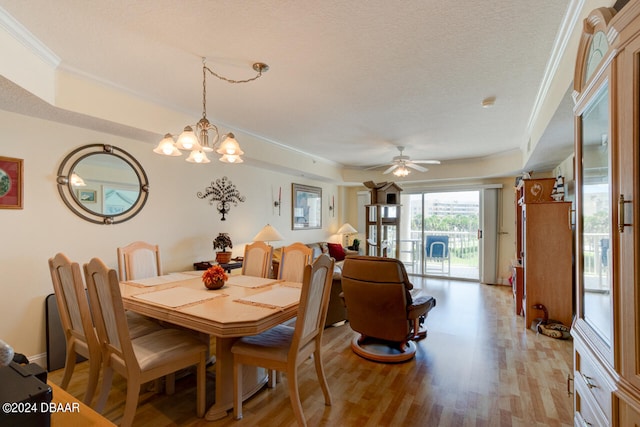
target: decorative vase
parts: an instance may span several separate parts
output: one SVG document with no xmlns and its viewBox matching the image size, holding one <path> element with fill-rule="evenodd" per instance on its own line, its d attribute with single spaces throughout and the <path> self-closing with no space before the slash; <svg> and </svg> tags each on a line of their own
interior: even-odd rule
<svg viewBox="0 0 640 427">
<path fill-rule="evenodd" d="M 231 252 L 217 252 L 216 255 L 216 261 L 220 264 L 226 264 L 230 262 L 232 254 Z"/>
<path fill-rule="evenodd" d="M 214 290 L 222 288 L 224 286 L 225 282 L 225 281 L 221 279 L 212 282 L 206 281 L 204 281 L 205 286 L 207 289 Z"/>
</svg>

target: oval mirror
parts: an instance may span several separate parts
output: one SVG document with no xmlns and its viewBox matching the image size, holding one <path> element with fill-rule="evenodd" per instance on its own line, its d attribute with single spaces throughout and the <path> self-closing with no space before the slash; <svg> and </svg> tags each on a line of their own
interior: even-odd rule
<svg viewBox="0 0 640 427">
<path fill-rule="evenodd" d="M 93 144 L 78 148 L 70 153 L 62 162 L 58 170 L 57 178 L 58 190 L 65 204 L 77 215 L 90 222 L 102 224 L 117 224 L 128 220 L 135 216 L 142 208 L 146 202 L 149 190 L 148 180 L 146 174 L 138 161 L 125 151 L 113 146 L 100 144 Z"/>
</svg>

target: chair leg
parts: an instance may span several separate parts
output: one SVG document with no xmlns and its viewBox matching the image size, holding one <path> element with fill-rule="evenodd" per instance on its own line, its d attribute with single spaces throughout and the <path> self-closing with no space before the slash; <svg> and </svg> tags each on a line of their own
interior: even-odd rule
<svg viewBox="0 0 640 427">
<path fill-rule="evenodd" d="M 243 418 L 242 410 L 242 366 L 239 360 L 237 360 L 237 356 L 234 356 L 233 371 L 233 412 L 235 420 L 239 420 Z"/>
<path fill-rule="evenodd" d="M 66 352 L 66 356 L 64 372 L 63 378 L 61 384 L 61 388 L 66 390 L 68 386 L 74 370 L 76 362 L 77 355 L 74 349 L 73 343 L 69 344 L 71 345 L 67 345 Z"/>
<path fill-rule="evenodd" d="M 314 353 L 314 362 L 319 382 L 321 386 L 325 399 L 325 405 L 331 406 L 332 402 L 331 396 L 325 374 L 320 352 L 318 349 Z"/>
<path fill-rule="evenodd" d="M 275 370 L 269 370 L 268 373 L 268 383 L 267 381 L 268 388 L 272 388 L 271 389 L 275 388 L 278 381 L 277 375 L 277 371 Z"/>
<path fill-rule="evenodd" d="M 100 395 L 96 404 L 95 409 L 97 412 L 102 413 L 106 404 L 109 393 L 112 385 L 113 374 L 113 370 L 110 366 L 106 366 L 103 370 L 102 388 Z"/>
<path fill-rule="evenodd" d="M 128 427 L 132 425 L 135 415 L 139 398 L 140 391 L 141 385 L 138 378 L 127 378 L 127 390 L 125 406 L 124 410 L 124 414 L 119 427 Z"/>
<path fill-rule="evenodd" d="M 299 426 L 307 427 L 306 420 L 303 413 L 300 399 L 298 389 L 297 367 L 289 365 L 287 369 L 287 376 L 290 400 L 294 414 Z"/>
<path fill-rule="evenodd" d="M 168 374 L 165 378 L 165 393 L 168 395 L 173 395 L 175 392 L 175 379 L 176 377 L 175 373 L 170 373 L 172 374 Z"/>
<path fill-rule="evenodd" d="M 83 401 L 86 405 L 91 406 L 92 401 L 98 384 L 100 371 L 101 363 L 95 360 L 89 360 L 89 375 L 86 392 Z"/>
</svg>

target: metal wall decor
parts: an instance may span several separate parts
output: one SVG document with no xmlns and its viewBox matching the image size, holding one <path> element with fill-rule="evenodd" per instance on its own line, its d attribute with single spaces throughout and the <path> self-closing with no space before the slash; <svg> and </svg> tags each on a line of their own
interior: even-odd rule
<svg viewBox="0 0 640 427">
<path fill-rule="evenodd" d="M 210 186 L 206 188 L 204 192 L 197 192 L 197 198 L 204 199 L 208 198 L 211 205 L 215 204 L 218 211 L 222 216 L 221 221 L 226 220 L 225 216 L 230 210 L 230 204 L 237 206 L 239 202 L 245 202 L 245 197 L 240 195 L 234 184 L 225 176 L 212 182 Z"/>
</svg>

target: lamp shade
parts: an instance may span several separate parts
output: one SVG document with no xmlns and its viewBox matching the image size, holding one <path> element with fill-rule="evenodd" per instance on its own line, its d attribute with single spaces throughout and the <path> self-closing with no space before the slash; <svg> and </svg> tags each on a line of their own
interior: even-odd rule
<svg viewBox="0 0 640 427">
<path fill-rule="evenodd" d="M 345 223 L 338 229 L 337 234 L 350 234 L 359 232 L 353 227 L 353 226 L 348 223 Z"/>
<path fill-rule="evenodd" d="M 153 151 L 158 154 L 169 156 L 181 156 L 182 154 L 175 145 L 172 134 L 165 134 L 164 138 L 159 142 L 157 146 Z"/>
<path fill-rule="evenodd" d="M 192 163 L 209 163 L 210 161 L 206 155 L 207 154 L 203 151 L 199 150 L 193 150 L 190 154 L 186 161 Z"/>
<path fill-rule="evenodd" d="M 70 177 L 70 181 L 72 186 L 79 187 L 86 186 L 86 184 L 84 180 L 77 174 L 76 173 L 72 173 Z"/>
<path fill-rule="evenodd" d="M 253 241 L 261 241 L 266 242 L 275 241 L 279 241 L 284 239 L 282 235 L 272 226 L 270 224 L 266 224 L 262 229 L 253 239 Z"/>
<path fill-rule="evenodd" d="M 176 145 L 178 149 L 183 150 L 200 150 L 201 148 L 196 135 L 193 130 L 192 126 L 186 126 L 181 134 L 176 141 Z"/>
</svg>

